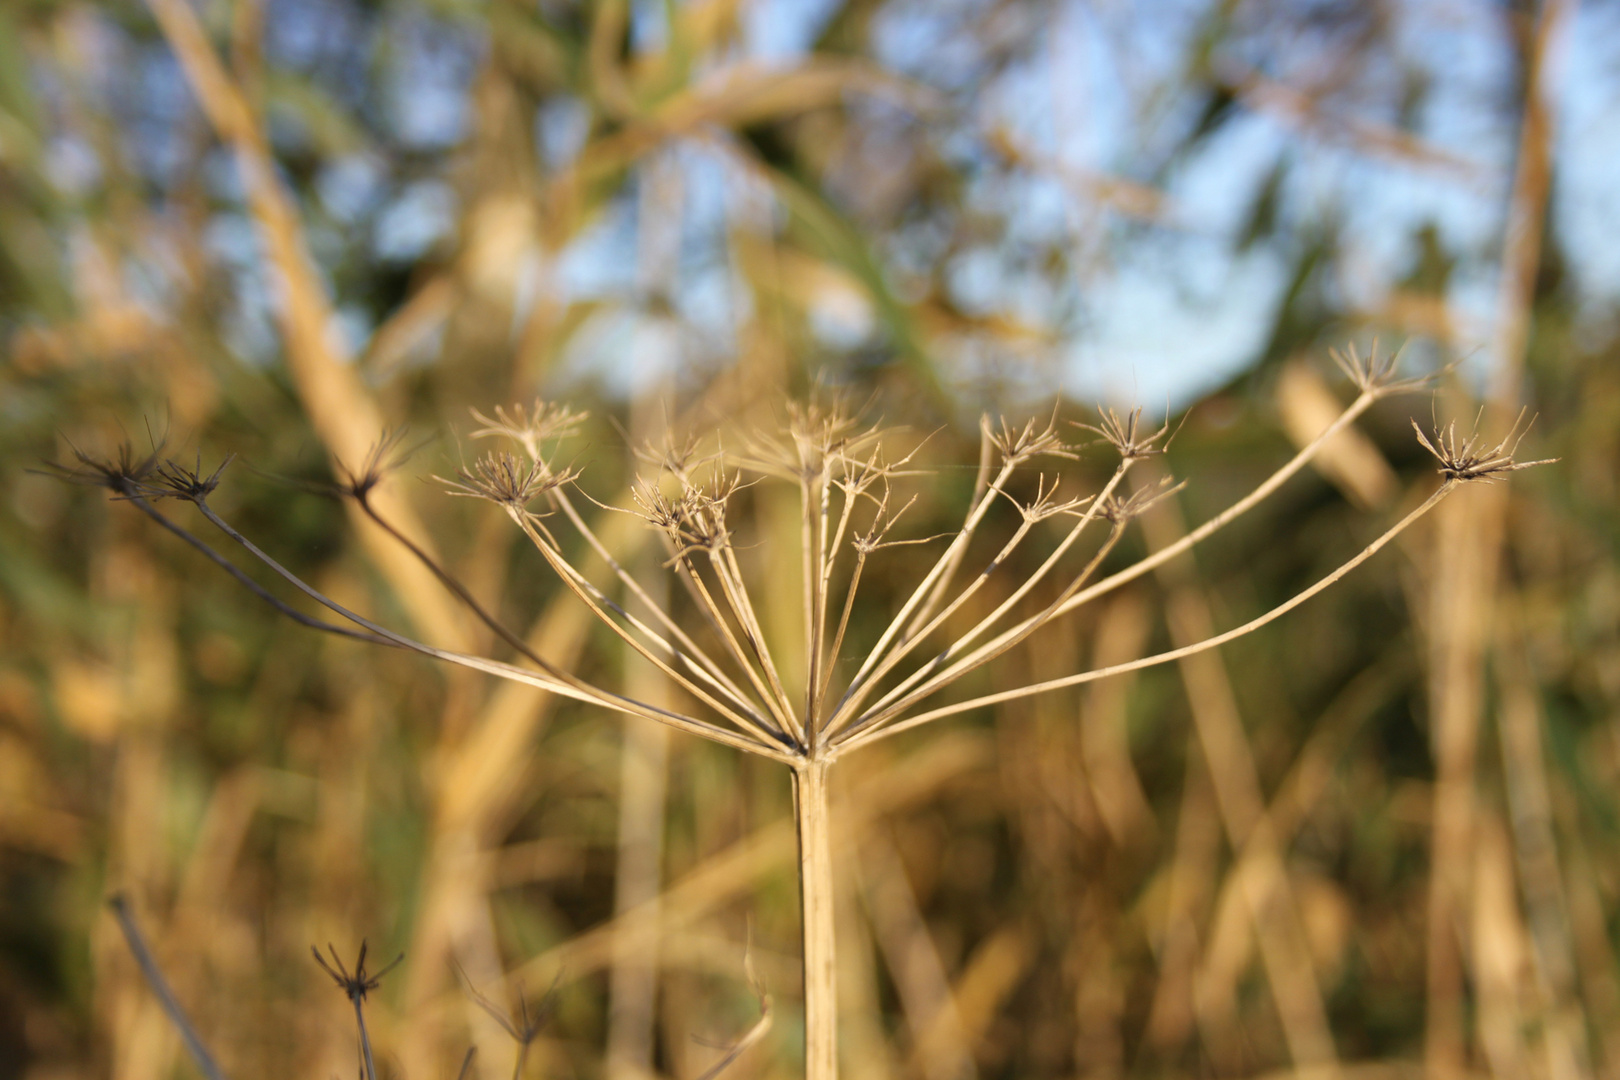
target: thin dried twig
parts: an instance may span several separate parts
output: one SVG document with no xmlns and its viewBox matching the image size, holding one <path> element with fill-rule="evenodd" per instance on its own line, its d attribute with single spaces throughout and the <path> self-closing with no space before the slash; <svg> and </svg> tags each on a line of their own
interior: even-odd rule
<svg viewBox="0 0 1620 1080">
<path fill-rule="evenodd" d="M 189 1053 L 206 1080 L 225 1080 L 224 1075 L 181 1007 L 150 950 L 134 918 L 128 898 L 121 892 L 108 899 L 108 905 L 116 917 L 132 954 L 160 1004 L 180 1035 Z"/>
<path fill-rule="evenodd" d="M 554 1008 L 554 999 L 560 974 L 531 1013 L 521 981 L 517 987 L 519 1005 L 516 1014 L 509 1014 L 476 989 L 467 975 L 458 965 L 457 969 L 472 1000 L 502 1028 L 520 1046 L 514 1067 L 512 1080 L 521 1080 L 531 1045 L 549 1021 Z"/>
</svg>

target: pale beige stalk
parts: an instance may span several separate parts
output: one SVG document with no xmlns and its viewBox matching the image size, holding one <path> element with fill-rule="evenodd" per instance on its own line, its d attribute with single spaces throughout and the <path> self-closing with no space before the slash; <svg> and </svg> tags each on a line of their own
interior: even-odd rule
<svg viewBox="0 0 1620 1080">
<path fill-rule="evenodd" d="M 828 800 L 829 760 L 811 760 L 794 767 L 794 794 L 798 841 L 803 937 L 806 1048 L 805 1069 L 809 1080 L 833 1080 L 837 1075 L 837 966 L 835 924 L 836 900 L 832 850 L 832 828 Z"/>
</svg>

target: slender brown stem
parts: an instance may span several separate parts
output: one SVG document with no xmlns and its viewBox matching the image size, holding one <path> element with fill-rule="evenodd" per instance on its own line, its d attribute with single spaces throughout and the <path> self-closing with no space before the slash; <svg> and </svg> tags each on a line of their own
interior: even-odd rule
<svg viewBox="0 0 1620 1080">
<path fill-rule="evenodd" d="M 935 583 L 930 593 L 918 609 L 906 631 L 908 637 L 914 635 L 917 628 L 929 619 L 951 584 L 967 550 L 965 545 L 952 554 L 947 552 L 947 564 Z M 994 460 L 994 442 L 987 417 L 981 417 L 980 461 L 976 472 L 974 488 L 969 501 L 969 516 L 978 507 L 987 494 L 990 482 L 990 475 Z"/>
<path fill-rule="evenodd" d="M 678 564 L 684 571 L 683 578 L 717 630 L 737 664 L 740 666 L 783 732 L 791 730 L 791 717 L 771 693 L 759 671 L 749 659 L 732 628 L 730 621 L 703 580 L 695 564 L 683 554 L 678 556 Z M 748 627 L 739 620 L 739 626 L 745 634 L 749 633 Z M 725 581 L 721 579 L 720 584 L 725 588 Z"/>
<path fill-rule="evenodd" d="M 770 735 L 764 732 L 770 724 L 745 697 L 733 693 L 710 675 L 667 639 L 612 599 L 568 562 L 555 536 L 540 522 L 530 516 L 520 519 L 516 511 L 511 514 L 569 587 L 587 603 L 595 615 L 645 657 L 649 654 L 630 638 L 627 631 L 606 617 L 605 611 L 610 610 L 668 655 L 672 662 L 680 662 L 736 705 L 741 715 L 728 710 L 700 692 L 694 691 L 700 699 L 715 705 L 716 709 L 737 725 L 772 742 L 780 732 L 773 729 Z M 690 685 L 680 675 L 672 675 L 683 686 Z"/>
<path fill-rule="evenodd" d="M 797 760 L 773 744 L 767 744 L 708 722 L 611 693 L 573 679 L 566 681 L 496 661 L 433 647 L 396 633 L 335 602 L 292 573 L 212 511 L 205 503 L 199 501 L 195 504 L 209 521 L 295 587 L 323 606 L 395 644 L 427 656 L 576 699 L 601 705 L 664 723 L 690 733 L 757 754 L 785 761 Z"/>
<path fill-rule="evenodd" d="M 1330 439 L 1355 420 L 1386 393 L 1382 389 L 1376 388 L 1364 391 L 1330 424 L 1292 458 L 1246 496 L 1178 541 L 1070 598 L 1056 614 L 1064 614 L 1157 568 L 1226 526 L 1266 499 L 1308 463 Z"/>
<path fill-rule="evenodd" d="M 837 1049 L 837 1003 L 835 913 L 836 906 L 828 799 L 829 760 L 816 759 L 797 762 L 794 773 L 794 789 L 799 852 L 803 931 L 804 992 L 806 1044 L 805 1059 L 805 1080 L 836 1080 L 838 1068 Z"/>
<path fill-rule="evenodd" d="M 376 1073 L 370 1041 L 363 1014 L 363 996 L 356 995 L 351 998 L 356 1014 L 357 1024 L 364 1063 L 366 1080 L 376 1080 Z"/>
<path fill-rule="evenodd" d="M 225 1080 L 224 1075 L 185 1014 L 151 952 L 132 914 L 128 900 L 123 894 L 116 894 L 107 902 L 118 922 L 133 956 L 165 1012 L 178 1031 L 199 1070 L 207 1080 Z"/>
<path fill-rule="evenodd" d="M 823 547 L 825 535 L 825 523 L 818 537 L 816 527 L 814 482 L 801 475 L 799 482 L 801 497 L 801 541 L 803 632 L 806 646 L 807 674 L 805 686 L 804 717 L 808 744 L 815 742 L 816 720 L 814 709 L 815 688 L 817 684 L 821 648 L 818 598 L 824 562 Z"/>
<path fill-rule="evenodd" d="M 834 674 L 867 555 L 867 549 L 863 547 L 857 552 L 856 561 L 846 593 L 839 624 L 830 649 L 828 661 L 818 697 L 814 716 L 819 717 Z"/>
<path fill-rule="evenodd" d="M 204 541 L 160 512 L 145 499 L 132 496 L 129 501 L 150 518 L 200 552 L 261 600 L 300 625 L 336 635 L 396 648 L 396 643 L 382 636 L 326 622 L 303 613 L 280 600 Z"/>
<path fill-rule="evenodd" d="M 997 647 L 1021 638 L 1040 622 L 1066 614 L 1156 569 L 1234 521 L 1262 502 L 1313 459 L 1327 441 L 1351 423 L 1382 397 L 1394 391 L 1387 387 L 1376 386 L 1362 392 L 1338 417 L 1292 458 L 1244 497 L 1173 544 L 1067 598 L 1055 611 L 1038 613 L 1007 629 L 987 643 L 987 647 Z"/>
<path fill-rule="evenodd" d="M 750 637 L 750 642 L 784 712 L 796 728 L 797 720 L 792 702 L 781 679 L 766 641 L 763 629 L 749 593 L 728 532 L 723 534 L 718 553 L 717 571 L 722 573 L 723 581 L 729 575 L 728 592 Z M 805 735 L 801 729 L 798 733 L 801 738 Z"/>
<path fill-rule="evenodd" d="M 510 647 L 543 669 L 548 666 L 519 635 L 503 624 L 477 600 L 470 590 L 435 558 L 392 524 L 378 512 L 364 493 L 355 495 L 355 500 L 364 513 L 422 564 L 489 629 Z"/>
</svg>

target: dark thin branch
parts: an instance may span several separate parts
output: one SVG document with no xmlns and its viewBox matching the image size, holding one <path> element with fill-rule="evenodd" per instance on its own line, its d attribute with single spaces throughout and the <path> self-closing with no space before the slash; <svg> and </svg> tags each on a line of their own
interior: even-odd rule
<svg viewBox="0 0 1620 1080">
<path fill-rule="evenodd" d="M 329 965 L 316 948 L 311 946 L 312 954 L 322 968 L 346 994 L 354 1007 L 367 1080 L 376 1080 L 373 1054 L 363 1014 L 363 1003 L 368 992 L 378 988 L 380 979 L 400 963 L 404 957 L 403 953 L 379 971 L 370 974 L 366 970 L 367 943 L 363 940 L 360 946 L 354 972 L 350 974 L 336 953 L 335 948 L 329 943 L 328 948 L 333 962 Z"/>
<path fill-rule="evenodd" d="M 145 499 L 138 496 L 131 496 L 127 500 L 160 525 L 199 551 L 260 599 L 288 618 L 305 627 L 365 642 L 393 647 L 402 647 L 396 642 L 379 635 L 330 623 L 300 612 L 275 596 L 199 537 L 170 519 Z"/>
<path fill-rule="evenodd" d="M 483 623 L 509 646 L 543 670 L 550 670 L 549 666 L 528 644 L 522 637 L 502 623 L 480 603 L 464 585 L 428 553 L 378 513 L 369 500 L 369 489 L 356 487 L 343 491 L 353 498 L 360 508 L 370 519 L 410 552 L 414 557 L 433 573 L 435 577 Z"/>
<path fill-rule="evenodd" d="M 151 952 L 133 916 L 128 899 L 123 893 L 117 893 L 108 900 L 108 905 L 118 921 L 130 950 L 153 992 L 180 1035 L 197 1067 L 207 1080 L 225 1080 L 224 1075 L 185 1014 Z"/>
</svg>

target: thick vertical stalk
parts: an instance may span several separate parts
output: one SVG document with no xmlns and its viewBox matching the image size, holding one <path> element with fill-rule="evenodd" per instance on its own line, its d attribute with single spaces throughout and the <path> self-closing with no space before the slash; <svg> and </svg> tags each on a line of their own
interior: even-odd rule
<svg viewBox="0 0 1620 1080">
<path fill-rule="evenodd" d="M 831 848 L 831 824 L 828 808 L 828 761 L 810 759 L 795 766 L 794 787 L 799 852 L 803 927 L 804 991 L 806 1041 L 805 1080 L 837 1080 L 837 1013 L 834 875 Z"/>
</svg>

